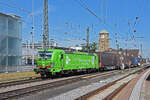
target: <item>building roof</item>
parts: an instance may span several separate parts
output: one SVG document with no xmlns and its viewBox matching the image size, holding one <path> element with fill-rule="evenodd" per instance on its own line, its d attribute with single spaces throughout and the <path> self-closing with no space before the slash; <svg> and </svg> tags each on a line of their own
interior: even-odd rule
<svg viewBox="0 0 150 100">
<path fill-rule="evenodd" d="M 17 15 L 13 14 L 7 14 L 0 11 L 0 15 L 1 15 L 9 17 L 16 19 L 21 19 L 21 17 Z"/>
<path fill-rule="evenodd" d="M 99 33 L 110 33 L 108 31 L 104 30 L 103 30 Z"/>
</svg>

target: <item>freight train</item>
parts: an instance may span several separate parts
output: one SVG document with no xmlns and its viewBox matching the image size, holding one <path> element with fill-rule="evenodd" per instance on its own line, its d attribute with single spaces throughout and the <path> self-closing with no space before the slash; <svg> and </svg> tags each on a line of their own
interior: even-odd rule
<svg viewBox="0 0 150 100">
<path fill-rule="evenodd" d="M 123 69 L 132 65 L 133 66 L 138 66 L 139 62 L 140 62 L 138 57 L 128 56 L 124 56 L 120 54 L 113 53 L 107 52 L 99 52 L 91 53 L 75 51 L 71 51 L 58 49 L 46 49 L 48 50 L 41 49 L 38 54 L 38 59 L 37 57 L 36 62 L 37 64 L 35 69 L 34 67 L 34 71 L 38 74 L 40 74 L 42 78 L 47 77 L 52 77 L 56 75 L 68 74 L 76 72 L 82 72 L 86 73 L 95 72 L 102 70 L 119 69 Z"/>
<path fill-rule="evenodd" d="M 136 56 L 131 55 L 131 56 L 124 54 L 126 55 L 122 54 L 115 53 L 109 52 L 96 52 L 97 56 L 98 54 L 99 60 L 98 58 L 99 62 L 99 66 L 101 70 L 105 70 L 118 69 L 123 69 L 131 67 L 135 67 L 140 65 L 140 59 L 137 54 Z"/>
</svg>

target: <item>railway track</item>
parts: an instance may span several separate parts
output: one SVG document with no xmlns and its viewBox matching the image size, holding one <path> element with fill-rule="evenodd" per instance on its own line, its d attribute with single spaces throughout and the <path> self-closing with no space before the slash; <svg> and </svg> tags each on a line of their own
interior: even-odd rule
<svg viewBox="0 0 150 100">
<path fill-rule="evenodd" d="M 39 77 L 35 77 L 37 78 L 30 78 L 22 80 L 14 81 L 6 82 L 0 83 L 0 88 L 2 88 L 16 85 L 24 84 L 34 82 L 42 81 L 43 80 Z"/>
<path fill-rule="evenodd" d="M 89 74 L 81 75 L 76 77 L 65 79 L 60 80 L 43 84 L 36 85 L 34 86 L 24 87 L 17 89 L 12 90 L 3 92 L 0 93 L 0 100 L 10 99 L 14 98 L 18 98 L 23 96 L 31 94 L 42 91 L 48 89 L 54 88 L 65 85 L 73 83 L 84 80 L 90 79 L 96 77 L 104 77 L 117 74 L 121 72 L 122 71 L 115 70 L 114 71 L 110 71 L 102 73 Z"/>
<path fill-rule="evenodd" d="M 30 78 L 22 80 L 14 81 L 6 82 L 0 83 L 0 88 L 3 88 L 17 85 L 30 83 L 35 82 L 44 81 L 48 79 L 41 79 L 41 77 L 37 77 L 35 78 Z M 80 76 L 84 76 L 88 75 L 90 77 L 93 77 L 97 75 L 97 74 L 96 72 L 93 76 L 93 74 L 90 76 L 87 74 L 82 75 Z M 104 73 L 100 73 L 103 75 L 107 74 L 107 72 L 102 72 Z M 113 70 L 113 72 L 114 72 L 114 71 Z M 99 75 L 99 72 L 98 73 Z M 108 71 L 108 73 L 109 73 L 109 72 Z M 88 78 L 88 77 L 87 76 L 87 78 Z"/>
<path fill-rule="evenodd" d="M 143 71 L 143 69 L 139 69 L 141 70 L 138 70 L 129 74 L 126 75 L 120 78 L 105 85 L 97 89 L 86 94 L 75 99 L 76 100 L 87 100 L 92 97 L 93 97 L 98 94 L 103 92 L 107 89 L 114 85 L 118 82 L 130 76 L 131 75 L 138 73 L 144 72 Z M 125 83 L 120 86 L 118 87 L 120 88 L 118 88 L 114 91 L 104 98 L 102 99 L 105 100 L 112 100 L 112 98 L 116 96 L 128 83 L 129 82 Z M 145 67 L 144 70 L 146 69 Z"/>
</svg>

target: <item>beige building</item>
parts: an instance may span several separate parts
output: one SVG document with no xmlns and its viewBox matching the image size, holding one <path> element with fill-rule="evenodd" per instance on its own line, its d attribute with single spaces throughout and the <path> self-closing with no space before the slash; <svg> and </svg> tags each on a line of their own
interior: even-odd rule
<svg viewBox="0 0 150 100">
<path fill-rule="evenodd" d="M 109 34 L 106 30 L 102 30 L 99 34 L 99 51 L 107 51 L 109 48 Z"/>
</svg>

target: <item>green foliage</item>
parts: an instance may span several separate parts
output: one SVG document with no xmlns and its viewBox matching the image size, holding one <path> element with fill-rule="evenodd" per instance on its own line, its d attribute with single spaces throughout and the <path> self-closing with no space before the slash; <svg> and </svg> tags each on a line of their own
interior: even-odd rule
<svg viewBox="0 0 150 100">
<path fill-rule="evenodd" d="M 82 46 L 82 50 L 85 51 L 87 50 L 87 46 L 83 45 Z"/>
<path fill-rule="evenodd" d="M 95 42 L 93 42 L 89 44 L 89 52 L 95 52 L 97 48 L 97 43 Z M 86 45 L 82 45 L 82 50 L 83 50 L 86 51 L 84 50 L 88 51 L 88 47 Z"/>
<path fill-rule="evenodd" d="M 95 52 L 97 48 L 97 44 L 98 43 L 94 42 L 90 44 L 90 52 Z"/>
</svg>

